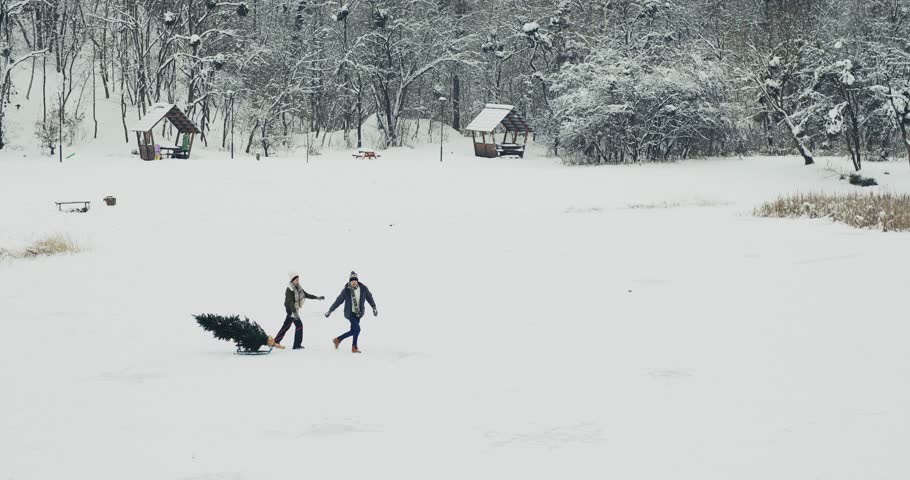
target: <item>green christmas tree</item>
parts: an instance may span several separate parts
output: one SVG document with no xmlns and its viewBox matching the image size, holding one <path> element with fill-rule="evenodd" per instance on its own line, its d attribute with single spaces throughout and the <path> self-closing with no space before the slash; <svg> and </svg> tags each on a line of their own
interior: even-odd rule
<svg viewBox="0 0 910 480">
<path fill-rule="evenodd" d="M 193 315 L 198 324 L 207 331 L 212 332 L 217 339 L 235 342 L 239 350 L 247 352 L 257 352 L 263 345 L 276 346 L 272 337 L 266 335 L 264 331 L 256 322 L 252 322 L 247 318 L 241 319 L 238 315 L 224 316 L 209 314 Z"/>
</svg>

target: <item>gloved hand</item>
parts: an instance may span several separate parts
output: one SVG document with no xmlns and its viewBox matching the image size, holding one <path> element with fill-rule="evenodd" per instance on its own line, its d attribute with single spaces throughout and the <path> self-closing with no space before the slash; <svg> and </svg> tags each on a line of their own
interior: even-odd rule
<svg viewBox="0 0 910 480">
<path fill-rule="evenodd" d="M 374 317 L 377 316 L 378 316 L 378 312 L 377 308 L 374 307 L 373 310 Z"/>
<path fill-rule="evenodd" d="M 325 297 L 324 296 L 320 296 L 319 295 L 318 300 L 320 300 L 320 301 L 325 299 Z"/>
<path fill-rule="evenodd" d="M 326 319 L 327 317 L 328 319 L 331 314 L 331 312 L 326 312 L 325 315 Z"/>
</svg>

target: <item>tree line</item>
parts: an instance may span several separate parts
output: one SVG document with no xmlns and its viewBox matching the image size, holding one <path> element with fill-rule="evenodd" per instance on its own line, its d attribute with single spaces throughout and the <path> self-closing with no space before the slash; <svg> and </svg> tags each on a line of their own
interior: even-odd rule
<svg viewBox="0 0 910 480">
<path fill-rule="evenodd" d="M 128 125 L 155 102 L 179 103 L 202 131 L 205 144 L 227 147 L 229 132 L 237 132 L 241 149 L 268 152 L 291 145 L 295 134 L 315 139 L 340 130 L 351 147 L 363 144 L 363 122 L 375 114 L 385 146 L 408 144 L 420 119 L 435 119 L 460 130 L 485 103 L 514 104 L 553 152 L 575 163 L 615 163 L 670 160 L 712 155 L 799 153 L 808 165 L 819 154 L 847 154 L 858 171 L 863 161 L 910 155 L 910 2 L 903 0 L 524 0 L 0 0 L 0 62 L 4 70 L 0 93 L 0 148 L 4 147 L 7 111 L 18 97 L 41 96 L 42 112 L 34 133 L 50 148 L 61 135 L 74 142 L 80 128 L 98 137 L 97 104 L 102 97 L 120 103 L 123 139 L 129 143 Z"/>
</svg>

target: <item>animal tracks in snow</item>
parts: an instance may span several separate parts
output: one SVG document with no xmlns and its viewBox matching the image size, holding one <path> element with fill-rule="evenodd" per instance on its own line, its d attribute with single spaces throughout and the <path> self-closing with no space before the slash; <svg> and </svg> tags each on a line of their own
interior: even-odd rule
<svg viewBox="0 0 910 480">
<path fill-rule="evenodd" d="M 648 375 L 655 380 L 677 380 L 692 377 L 692 373 L 688 370 L 682 369 L 657 369 L 649 371 Z"/>
<path fill-rule="evenodd" d="M 630 203 L 614 209 L 617 210 L 645 210 L 668 209 L 697 207 L 701 208 L 708 207 L 717 207 L 733 205 L 733 202 L 707 199 L 689 199 L 685 200 L 665 200 L 652 202 Z M 564 210 L 564 214 L 600 214 L 609 209 L 599 206 L 575 206 L 573 205 Z"/>
<path fill-rule="evenodd" d="M 570 447 L 579 444 L 594 444 L 606 441 L 603 430 L 599 425 L 589 422 L 585 422 L 573 425 L 563 425 L 521 433 L 508 433 L 486 432 L 485 437 L 493 446 L 504 447 L 518 444 L 539 446 L 551 450 Z"/>
<path fill-rule="evenodd" d="M 164 377 L 163 375 L 155 373 L 141 372 L 134 371 L 128 368 L 103 372 L 96 377 L 102 380 L 120 383 L 136 384 L 144 382 L 148 380 L 156 380 Z"/>
<path fill-rule="evenodd" d="M 579 207 L 571 206 L 566 209 L 564 213 L 569 214 L 583 214 L 602 213 L 604 208 L 598 207 Z"/>
<path fill-rule="evenodd" d="M 733 202 L 703 199 L 691 199 L 687 200 L 661 201 L 649 203 L 637 203 L 627 204 L 627 209 L 666 209 L 692 207 L 715 207 L 731 205 Z"/>
</svg>

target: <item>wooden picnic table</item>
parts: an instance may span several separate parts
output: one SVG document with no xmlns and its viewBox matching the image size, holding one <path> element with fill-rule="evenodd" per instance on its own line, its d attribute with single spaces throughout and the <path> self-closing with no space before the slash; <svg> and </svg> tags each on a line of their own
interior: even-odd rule
<svg viewBox="0 0 910 480">
<path fill-rule="evenodd" d="M 382 155 L 377 154 L 376 151 L 367 149 L 360 149 L 357 153 L 353 154 L 354 157 L 360 159 L 360 158 L 365 159 L 376 159 Z"/>
</svg>

